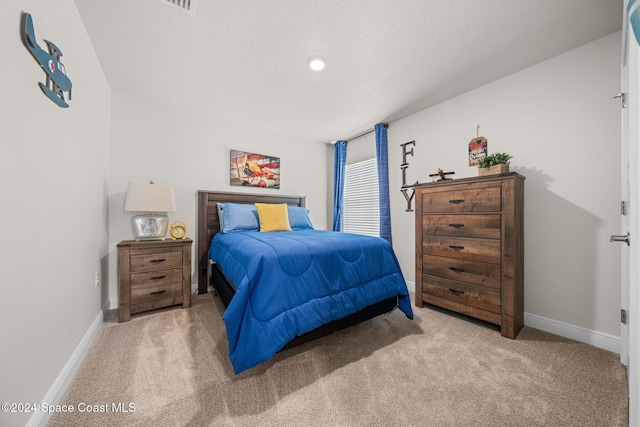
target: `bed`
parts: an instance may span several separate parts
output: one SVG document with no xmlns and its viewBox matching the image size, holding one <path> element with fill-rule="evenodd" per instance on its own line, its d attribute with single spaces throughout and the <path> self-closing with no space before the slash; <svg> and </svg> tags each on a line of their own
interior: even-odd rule
<svg viewBox="0 0 640 427">
<path fill-rule="evenodd" d="M 412 320 L 413 314 L 405 282 L 390 244 L 382 239 L 313 229 L 304 225 L 294 224 L 294 217 L 300 220 L 299 214 L 305 212 L 305 197 L 223 192 L 198 191 L 198 233 L 197 251 L 199 281 L 198 288 L 200 293 L 205 293 L 211 284 L 226 308 L 223 318 L 226 324 L 230 360 L 237 374 L 271 358 L 276 352 L 361 322 L 398 307 Z M 261 232 L 256 229 L 230 228 L 229 218 L 235 218 L 239 211 L 255 210 L 260 209 L 259 221 L 263 230 L 266 225 L 261 221 L 271 212 L 288 210 L 292 231 Z M 220 207 L 224 207 L 225 233 L 220 232 L 221 224 Z"/>
</svg>

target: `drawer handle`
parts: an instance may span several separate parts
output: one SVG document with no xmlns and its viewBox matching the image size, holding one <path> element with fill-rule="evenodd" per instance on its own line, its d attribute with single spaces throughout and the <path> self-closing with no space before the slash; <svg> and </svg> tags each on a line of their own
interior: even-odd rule
<svg viewBox="0 0 640 427">
<path fill-rule="evenodd" d="M 449 226 L 457 229 L 464 227 L 464 224 L 454 223 L 450 224 L 449 225 Z"/>
<path fill-rule="evenodd" d="M 162 294 L 166 292 L 166 290 L 162 290 L 160 291 L 150 292 L 150 295 L 157 295 Z"/>
<path fill-rule="evenodd" d="M 155 260 L 150 260 L 151 263 L 159 263 L 164 262 L 167 260 L 165 259 L 153 259 Z"/>
<path fill-rule="evenodd" d="M 454 290 L 456 289 L 449 288 L 449 291 L 457 296 L 463 295 L 464 293 L 464 291 Z"/>
<path fill-rule="evenodd" d="M 448 203 L 456 204 L 460 204 L 464 202 L 464 199 L 453 199 L 448 201 L 450 202 Z"/>
<path fill-rule="evenodd" d="M 163 279 L 167 277 L 166 275 L 161 275 L 163 276 L 154 276 L 150 277 L 150 280 L 159 280 Z"/>
<path fill-rule="evenodd" d="M 464 249 L 464 246 L 453 245 L 449 245 L 450 248 L 456 250 L 460 250 Z"/>
<path fill-rule="evenodd" d="M 463 272 L 466 271 L 462 268 L 453 267 L 449 267 L 449 269 L 455 272 Z"/>
</svg>

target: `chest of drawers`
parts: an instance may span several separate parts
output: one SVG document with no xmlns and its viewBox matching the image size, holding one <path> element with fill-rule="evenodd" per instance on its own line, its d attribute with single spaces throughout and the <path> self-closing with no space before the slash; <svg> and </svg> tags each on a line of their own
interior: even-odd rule
<svg viewBox="0 0 640 427">
<path fill-rule="evenodd" d="M 424 303 L 432 304 L 501 326 L 501 335 L 514 339 L 523 326 L 524 240 L 523 232 L 524 178 L 515 172 L 501 175 L 443 181 L 415 186 L 416 220 L 415 226 L 416 238 L 416 305 L 422 307 Z"/>
<path fill-rule="evenodd" d="M 130 320 L 131 314 L 163 307 L 182 304 L 183 308 L 189 308 L 191 304 L 191 248 L 192 242 L 189 238 L 182 240 L 146 241 L 123 241 L 118 244 L 118 276 L 119 302 L 118 317 L 120 322 Z"/>
</svg>

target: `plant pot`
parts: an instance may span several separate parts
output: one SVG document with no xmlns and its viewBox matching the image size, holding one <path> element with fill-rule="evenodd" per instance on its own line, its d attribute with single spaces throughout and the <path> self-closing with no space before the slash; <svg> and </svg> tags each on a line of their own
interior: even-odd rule
<svg viewBox="0 0 640 427">
<path fill-rule="evenodd" d="M 496 165 L 490 166 L 486 168 L 478 168 L 478 176 L 495 175 L 508 173 L 509 171 L 509 164 L 498 164 Z"/>
</svg>

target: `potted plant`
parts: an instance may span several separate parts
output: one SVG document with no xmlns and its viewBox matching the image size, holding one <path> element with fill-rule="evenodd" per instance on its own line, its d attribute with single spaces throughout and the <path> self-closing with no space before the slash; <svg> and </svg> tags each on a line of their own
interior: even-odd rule
<svg viewBox="0 0 640 427">
<path fill-rule="evenodd" d="M 479 176 L 509 173 L 509 162 L 514 157 L 506 153 L 496 153 L 482 157 L 478 161 L 478 174 Z"/>
</svg>

